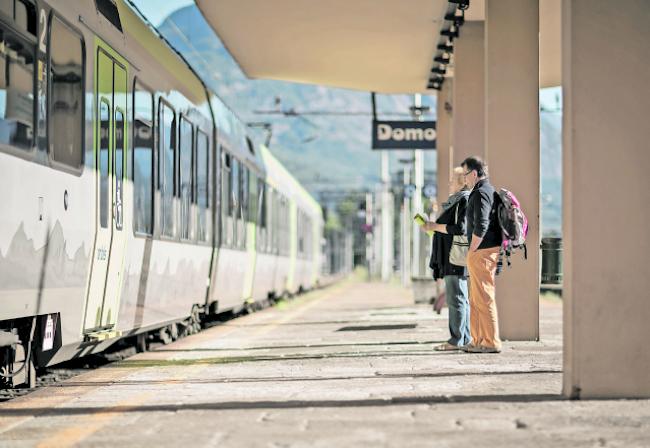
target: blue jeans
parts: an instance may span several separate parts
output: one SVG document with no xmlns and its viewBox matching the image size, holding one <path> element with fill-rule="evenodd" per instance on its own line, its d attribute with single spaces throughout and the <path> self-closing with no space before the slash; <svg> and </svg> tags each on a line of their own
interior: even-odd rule
<svg viewBox="0 0 650 448">
<path fill-rule="evenodd" d="M 446 289 L 446 300 L 449 311 L 449 329 L 451 337 L 448 341 L 449 344 L 460 346 L 466 345 L 471 342 L 470 327 L 470 310 L 468 296 L 467 276 L 447 275 L 444 278 Z"/>
</svg>

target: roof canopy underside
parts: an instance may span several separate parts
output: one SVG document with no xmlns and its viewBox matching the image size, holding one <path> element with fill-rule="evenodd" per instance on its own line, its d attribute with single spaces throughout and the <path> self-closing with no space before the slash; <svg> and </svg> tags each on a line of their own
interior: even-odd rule
<svg viewBox="0 0 650 448">
<path fill-rule="evenodd" d="M 386 93 L 412 93 L 425 91 L 443 17 L 448 5 L 446 0 L 412 0 L 406 1 L 384 0 L 329 0 L 307 1 L 285 0 L 197 0 L 197 5 L 244 72 L 250 78 L 283 80 Z"/>
<path fill-rule="evenodd" d="M 437 45 L 441 26 L 445 25 L 443 18 L 449 6 L 447 0 L 321 0 L 315 1 L 293 0 L 196 0 L 197 5 L 229 51 L 249 78 L 290 81 L 385 93 L 425 93 Z M 541 60 L 542 85 L 559 85 L 559 75 L 544 73 L 545 61 Z M 483 5 L 481 0 L 473 0 L 469 20 L 483 19 Z M 540 24 L 543 41 L 545 12 L 541 11 Z M 560 0 L 551 0 L 558 5 Z M 545 83 L 546 78 L 554 80 Z"/>
</svg>

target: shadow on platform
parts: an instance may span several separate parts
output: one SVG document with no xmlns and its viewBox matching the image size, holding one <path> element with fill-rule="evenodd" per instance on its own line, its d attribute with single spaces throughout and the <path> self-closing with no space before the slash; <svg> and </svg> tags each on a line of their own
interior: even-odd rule
<svg viewBox="0 0 650 448">
<path fill-rule="evenodd" d="M 501 395 L 442 395 L 367 399 L 355 400 L 298 400 L 276 401 L 234 401 L 210 403 L 198 403 L 124 406 L 104 407 L 99 406 L 87 407 L 32 408 L 0 409 L 0 416 L 6 417 L 13 416 L 25 417 L 36 416 L 50 417 L 65 416 L 75 416 L 112 413 L 170 412 L 193 411 L 199 411 L 283 409 L 334 408 L 375 407 L 403 405 L 421 405 L 477 403 L 524 403 L 558 401 L 567 400 L 558 394 L 505 394 Z"/>
</svg>

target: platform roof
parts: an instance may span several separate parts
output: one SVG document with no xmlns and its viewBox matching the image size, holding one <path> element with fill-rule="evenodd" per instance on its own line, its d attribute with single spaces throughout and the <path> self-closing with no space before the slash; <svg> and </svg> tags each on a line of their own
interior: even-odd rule
<svg viewBox="0 0 650 448">
<path fill-rule="evenodd" d="M 426 87 L 439 38 L 440 28 L 445 25 L 444 16 L 450 6 L 447 0 L 317 0 L 196 0 L 197 5 L 229 51 L 249 78 L 279 80 L 317 84 L 383 93 L 432 93 Z M 544 85 L 559 85 L 559 54 L 549 50 L 541 43 L 542 57 L 547 53 L 555 60 L 548 63 L 542 60 L 540 78 Z M 466 16 L 467 20 L 482 20 L 484 16 L 484 4 L 482 0 L 473 0 Z M 550 12 L 540 9 L 542 36 L 544 36 L 545 18 Z M 551 14 L 559 13 L 559 0 L 547 0 L 558 5 Z M 545 73 L 545 67 L 553 68 L 553 73 Z M 559 20 L 556 20 L 558 38 L 559 43 Z"/>
</svg>

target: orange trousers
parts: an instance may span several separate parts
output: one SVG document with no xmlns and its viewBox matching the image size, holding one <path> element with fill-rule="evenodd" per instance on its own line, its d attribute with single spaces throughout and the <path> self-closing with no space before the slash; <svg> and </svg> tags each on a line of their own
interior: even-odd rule
<svg viewBox="0 0 650 448">
<path fill-rule="evenodd" d="M 472 345 L 501 349 L 501 341 L 499 337 L 499 331 L 497 309 L 495 299 L 495 275 L 500 247 L 481 249 L 467 254 L 467 265 L 469 273 L 470 288 L 469 292 L 470 312 L 470 332 L 472 339 Z"/>
</svg>

